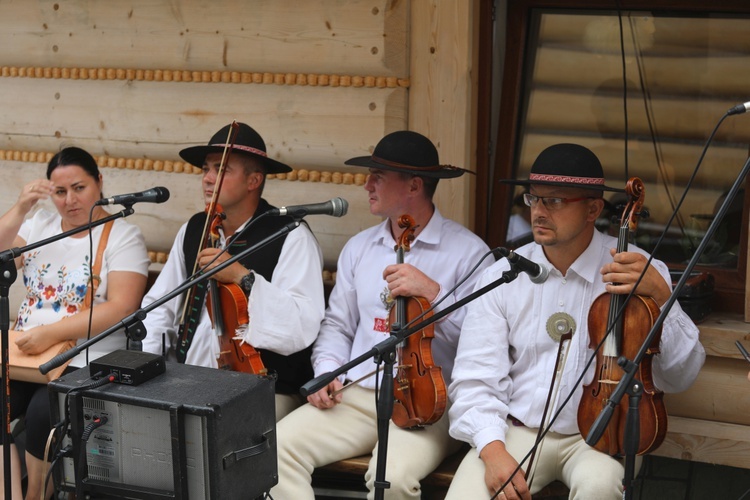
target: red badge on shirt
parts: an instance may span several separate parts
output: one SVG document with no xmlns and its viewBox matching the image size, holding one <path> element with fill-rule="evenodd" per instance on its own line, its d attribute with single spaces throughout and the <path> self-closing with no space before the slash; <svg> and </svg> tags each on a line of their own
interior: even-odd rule
<svg viewBox="0 0 750 500">
<path fill-rule="evenodd" d="M 388 320 L 384 318 L 375 318 L 374 323 L 373 329 L 378 332 L 385 333 L 389 332 L 389 329 Z"/>
</svg>

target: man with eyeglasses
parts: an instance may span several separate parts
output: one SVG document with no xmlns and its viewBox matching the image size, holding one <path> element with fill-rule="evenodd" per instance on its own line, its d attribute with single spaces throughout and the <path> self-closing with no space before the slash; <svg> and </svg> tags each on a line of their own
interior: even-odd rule
<svg viewBox="0 0 750 500">
<path fill-rule="evenodd" d="M 617 239 L 597 231 L 594 224 L 604 208 L 603 191 L 622 191 L 605 186 L 602 166 L 594 153 L 580 145 L 559 143 L 544 150 L 533 163 L 528 180 L 503 182 L 529 186 L 523 200 L 530 208 L 534 241 L 518 249 L 516 253 L 551 270 L 543 284 L 535 284 L 525 274 L 470 303 L 461 332 L 449 395 L 453 404 L 450 410 L 450 435 L 473 445 L 454 477 L 447 499 L 489 498 L 505 484 L 497 499 L 526 499 L 556 479 L 570 487 L 570 499 L 622 499 L 623 461 L 600 452 L 586 444 L 578 428 L 577 413 L 584 386 L 593 380 L 595 364 L 586 365 L 593 353 L 589 347 L 588 314 L 592 303 L 601 293 L 628 294 L 646 266 L 648 254 L 633 246 L 626 252 L 616 253 Z M 706 358 L 696 327 L 676 302 L 664 321 L 659 354 L 653 358 L 653 382 L 664 392 L 677 392 L 689 388 Z M 652 297 L 661 308 L 670 297 L 671 281 L 666 265 L 654 259 L 637 288 L 639 294 Z M 559 411 L 541 445 L 536 450 L 530 475 L 525 461 L 520 472 L 512 473 L 533 447 L 540 427 L 545 427 Z M 477 289 L 500 278 L 510 265 L 504 258 L 485 271 L 477 284 Z"/>
</svg>

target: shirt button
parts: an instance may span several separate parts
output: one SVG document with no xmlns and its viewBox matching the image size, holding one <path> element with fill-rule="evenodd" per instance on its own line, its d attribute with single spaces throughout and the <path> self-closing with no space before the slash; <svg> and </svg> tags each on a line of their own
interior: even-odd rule
<svg viewBox="0 0 750 500">
<path fill-rule="evenodd" d="M 563 307 L 564 306 L 564 302 L 563 301 L 559 301 L 558 305 L 559 307 Z"/>
<path fill-rule="evenodd" d="M 562 284 L 566 284 L 567 282 L 565 278 L 562 279 Z"/>
</svg>

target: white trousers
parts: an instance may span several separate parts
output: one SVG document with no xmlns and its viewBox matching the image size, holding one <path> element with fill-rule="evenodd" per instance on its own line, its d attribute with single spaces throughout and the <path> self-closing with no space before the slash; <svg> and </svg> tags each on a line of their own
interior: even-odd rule
<svg viewBox="0 0 750 500">
<path fill-rule="evenodd" d="M 277 422 L 303 404 L 304 400 L 301 395 L 293 394 L 275 394 L 275 417 Z"/>
<path fill-rule="evenodd" d="M 343 402 L 330 409 L 320 410 L 308 404 L 302 406 L 277 423 L 277 445 L 279 468 L 279 484 L 270 491 L 275 500 L 315 499 L 311 483 L 311 474 L 315 468 L 344 459 L 373 453 L 365 478 L 369 493 L 368 498 L 374 498 L 373 485 L 376 475 L 377 443 L 377 423 L 375 391 L 354 386 L 343 392 Z M 459 448 L 460 444 L 448 436 L 448 410 L 437 423 L 419 430 L 403 430 L 391 422 L 389 426 L 389 440 L 385 478 L 391 485 L 385 492 L 385 499 L 419 499 L 421 495 L 420 481 L 435 469 L 445 457 Z"/>
<path fill-rule="evenodd" d="M 589 500 L 622 500 L 622 481 L 624 474 L 624 463 L 594 449 L 586 444 L 580 434 L 566 435 L 548 432 L 534 460 L 534 474 L 530 493 L 534 494 L 553 481 L 560 480 L 570 488 L 570 499 Z M 446 500 L 483 499 L 492 498 L 485 482 L 485 467 L 476 450 L 471 449 L 460 465 L 451 484 Z M 538 430 L 512 424 L 508 422 L 509 426 L 506 435 L 506 449 L 518 461 L 524 458 L 535 442 Z M 636 457 L 636 472 L 640 469 L 641 457 Z"/>
</svg>

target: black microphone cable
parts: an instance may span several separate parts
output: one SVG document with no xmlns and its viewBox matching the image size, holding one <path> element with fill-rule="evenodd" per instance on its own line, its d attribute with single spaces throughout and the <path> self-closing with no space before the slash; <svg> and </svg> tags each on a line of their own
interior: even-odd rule
<svg viewBox="0 0 750 500">
<path fill-rule="evenodd" d="M 93 240 L 93 231 L 90 227 L 88 231 L 89 251 L 88 267 L 89 283 L 86 293 L 88 293 L 90 298 L 90 306 L 88 309 L 88 321 L 86 338 L 87 342 L 91 337 L 93 321 L 93 313 L 95 294 L 93 285 L 93 281 L 95 278 L 93 275 L 93 265 L 92 260 L 94 259 Z M 93 223 L 93 215 L 96 205 L 93 205 L 90 210 L 89 215 L 89 224 Z M 85 351 L 85 360 L 87 366 L 89 363 L 89 351 L 88 347 Z"/>
<path fill-rule="evenodd" d="M 490 250 L 483 255 L 482 257 L 469 272 L 438 300 L 425 311 L 407 323 L 404 327 L 404 329 L 408 329 L 422 319 L 428 314 L 434 311 L 437 306 L 450 296 L 464 283 L 473 275 L 481 264 L 488 256 L 493 255 L 496 260 L 501 256 L 499 247 Z"/>
<path fill-rule="evenodd" d="M 102 376 L 104 372 L 99 372 L 88 379 L 94 382 L 69 389 L 65 395 L 63 405 L 63 419 L 53 425 L 48 441 L 47 448 L 45 452 L 45 456 L 52 456 L 43 486 L 45 488 L 58 461 L 62 458 L 72 456 L 74 447 L 69 445 L 64 448 L 62 446 L 64 437 L 68 430 L 70 424 L 69 397 L 72 393 L 84 390 L 93 389 L 115 381 L 115 376 L 111 374 L 96 380 L 96 378 Z M 51 454 L 49 449 L 52 439 L 54 443 Z"/>
</svg>

